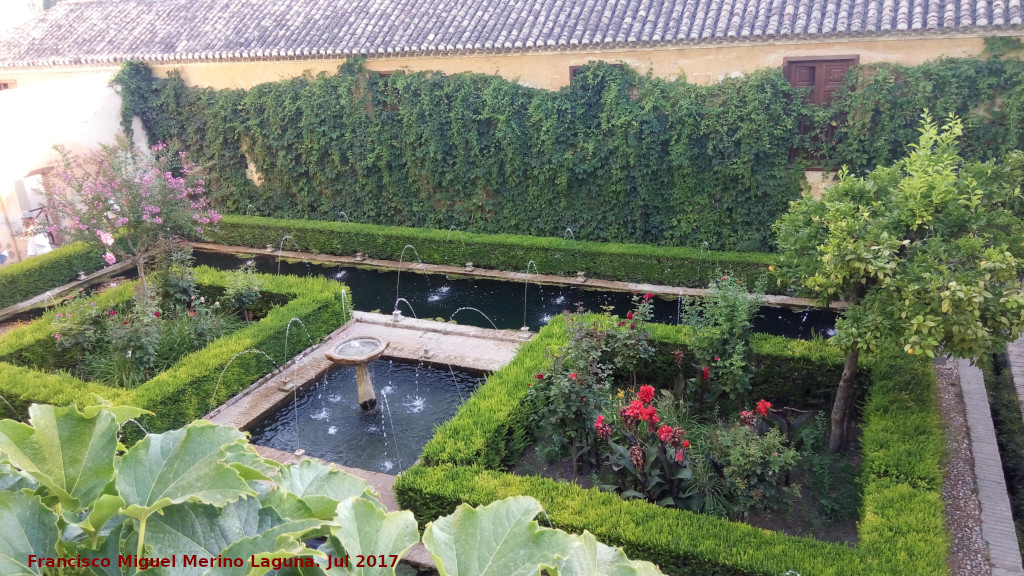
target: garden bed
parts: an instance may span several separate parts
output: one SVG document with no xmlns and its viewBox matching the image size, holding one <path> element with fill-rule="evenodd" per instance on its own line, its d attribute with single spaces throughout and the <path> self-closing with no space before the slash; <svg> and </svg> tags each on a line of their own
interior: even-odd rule
<svg viewBox="0 0 1024 576">
<path fill-rule="evenodd" d="M 0 393 L 21 415 L 32 402 L 89 405 L 92 395 L 98 395 L 116 404 L 128 404 L 151 410 L 155 414 L 141 417 L 139 423 L 149 431 L 162 431 L 176 427 L 200 417 L 212 408 L 285 362 L 295 348 L 286 353 L 284 349 L 290 322 L 296 318 L 301 321 L 311 340 L 316 341 L 346 322 L 351 314 L 350 294 L 345 286 L 331 279 L 260 276 L 261 288 L 269 302 L 283 303 L 266 310 L 264 316 L 229 335 L 221 337 L 202 349 L 184 356 L 170 367 L 135 388 L 120 388 L 81 380 L 64 372 L 47 370 L 59 356 L 53 331 L 57 310 L 49 310 L 37 321 L 12 329 L 0 337 Z M 93 298 L 98 307 L 111 310 L 132 298 L 136 283 L 126 283 Z M 228 273 L 201 267 L 194 270 L 202 290 L 223 291 L 228 281 Z M 259 350 L 272 357 L 272 361 L 262 354 L 245 354 L 252 350 Z M 297 339 L 293 333 L 291 349 Z"/>
<path fill-rule="evenodd" d="M 422 462 L 398 478 L 395 492 L 401 506 L 413 510 L 421 525 L 448 512 L 460 502 L 482 504 L 515 494 L 529 494 L 541 501 L 553 525 L 572 531 L 589 530 L 604 541 L 623 546 L 629 555 L 657 562 L 667 574 L 711 573 L 776 576 L 791 570 L 801 574 L 846 575 L 902 574 L 927 576 L 948 574 L 949 535 L 945 530 L 941 497 L 943 442 L 934 393 L 935 377 L 927 360 L 906 355 L 869 357 L 863 360 L 863 378 L 867 391 L 862 413 L 862 465 L 859 479 L 864 491 L 855 547 L 791 536 L 709 516 L 660 507 L 640 500 L 622 500 L 616 495 L 536 476 L 520 476 L 503 471 L 513 464 L 531 440 L 527 424 L 527 384 L 552 365 L 547 352 L 565 344 L 567 338 L 563 321 L 556 318 L 532 341 L 524 345 L 514 361 L 493 375 L 425 447 Z M 763 367 L 753 385 L 755 398 L 778 386 L 780 373 L 814 393 L 827 397 L 842 368 L 842 352 L 823 342 L 800 342 L 756 335 L 753 342 L 756 365 Z M 652 340 L 671 346 L 685 346 L 691 336 L 687 327 L 652 326 Z M 811 376 L 801 384 L 800 372 Z"/>
</svg>

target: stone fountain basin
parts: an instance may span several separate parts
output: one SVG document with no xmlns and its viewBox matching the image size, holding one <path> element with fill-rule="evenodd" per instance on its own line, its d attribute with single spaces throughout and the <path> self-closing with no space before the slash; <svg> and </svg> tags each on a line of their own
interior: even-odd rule
<svg viewBox="0 0 1024 576">
<path fill-rule="evenodd" d="M 333 362 L 343 365 L 356 365 L 365 364 L 377 359 L 385 352 L 389 343 L 385 340 L 370 336 L 358 336 L 344 340 L 325 353 L 326 357 Z"/>
</svg>

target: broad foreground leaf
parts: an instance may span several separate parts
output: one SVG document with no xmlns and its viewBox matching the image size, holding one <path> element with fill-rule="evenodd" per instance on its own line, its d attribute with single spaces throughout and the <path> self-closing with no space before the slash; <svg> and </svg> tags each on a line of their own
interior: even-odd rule
<svg viewBox="0 0 1024 576">
<path fill-rule="evenodd" d="M 0 491 L 0 573 L 6 576 L 25 575 L 37 575 L 42 573 L 42 569 L 37 566 L 29 567 L 29 556 L 48 558 L 56 557 L 56 544 L 58 539 L 57 524 L 57 515 L 43 505 L 39 497 L 27 495 L 21 492 Z"/>
<path fill-rule="evenodd" d="M 573 537 L 578 543 L 567 557 L 560 559 L 557 563 L 557 576 L 663 576 L 662 572 L 654 564 L 644 561 L 630 561 L 620 549 L 607 546 L 597 541 L 595 537 L 587 530 L 582 535 Z"/>
<path fill-rule="evenodd" d="M 169 506 L 163 509 L 161 514 L 152 516 L 147 525 L 146 544 L 152 547 L 152 555 L 156 557 L 176 557 L 179 561 L 178 567 L 164 573 L 187 576 L 200 576 L 209 568 L 200 566 L 183 566 L 185 557 L 195 557 L 199 559 L 211 559 L 220 556 L 224 550 L 239 540 L 259 535 L 261 525 L 261 505 L 255 498 L 246 498 L 230 503 L 222 508 L 205 504 L 189 502 Z M 154 571 L 154 576 L 161 573 Z"/>
<path fill-rule="evenodd" d="M 83 415 L 74 406 L 62 407 L 34 404 L 29 409 L 29 424 L 6 420 L 0 421 L 0 453 L 4 453 L 12 465 L 31 475 L 61 501 L 62 506 L 69 510 L 78 510 L 87 506 L 101 494 L 113 475 L 118 426 L 114 416 L 106 410 L 94 410 L 90 416 Z"/>
<path fill-rule="evenodd" d="M 376 498 L 372 498 L 372 490 L 366 480 L 344 472 L 333 469 L 318 460 L 308 459 L 298 464 L 288 466 L 281 470 L 278 482 L 284 490 L 301 498 L 317 518 L 332 518 L 340 502 L 351 497 L 371 497 L 376 506 L 380 506 Z"/>
<path fill-rule="evenodd" d="M 161 434 L 149 434 L 128 451 L 122 458 L 116 482 L 117 491 L 126 503 L 125 515 L 141 519 L 166 506 L 189 501 L 220 505 L 236 500 L 244 495 L 256 495 L 237 471 L 223 462 L 226 455 L 223 446 L 245 441 L 244 435 L 235 428 L 196 421 L 184 428 Z"/>
<path fill-rule="evenodd" d="M 257 536 L 242 539 L 225 549 L 221 555 L 227 558 L 242 558 L 242 567 L 217 567 L 208 569 L 207 576 L 257 576 L 270 571 L 270 567 L 254 567 L 252 563 L 261 564 L 263 560 L 288 559 L 299 556 L 324 558 L 324 553 L 307 548 L 303 541 L 315 532 L 325 529 L 326 523 L 318 520 L 305 520 L 285 523 L 264 531 Z"/>
<path fill-rule="evenodd" d="M 554 568 L 557 561 L 570 553 L 574 544 L 572 537 L 561 531 L 539 528 L 533 518 L 543 509 L 534 498 L 520 496 L 499 501 L 475 510 L 466 504 L 460 505 L 452 515 L 441 518 L 428 525 L 423 536 L 423 543 L 431 553 L 442 576 L 535 576 L 541 568 Z"/>
<path fill-rule="evenodd" d="M 349 555 L 349 567 L 331 567 L 327 573 L 333 576 L 352 575 L 371 576 L 395 574 L 391 556 L 400 557 L 419 540 L 418 528 L 413 514 L 408 511 L 387 512 L 370 501 L 360 498 L 350 498 L 338 504 L 336 521 L 340 524 L 331 530 L 332 539 L 329 543 L 333 549 L 333 555 L 340 557 L 345 554 Z M 353 559 L 358 555 L 366 557 L 373 556 L 375 566 L 358 567 Z"/>
</svg>

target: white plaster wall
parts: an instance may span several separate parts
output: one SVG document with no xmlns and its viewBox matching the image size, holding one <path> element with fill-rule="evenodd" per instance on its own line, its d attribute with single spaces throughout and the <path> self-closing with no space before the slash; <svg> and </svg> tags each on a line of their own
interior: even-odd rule
<svg viewBox="0 0 1024 576">
<path fill-rule="evenodd" d="M 109 71 L 94 71 L 85 73 L 54 76 L 41 81 L 21 83 L 15 88 L 0 91 L 0 169 L 0 250 L 9 243 L 14 244 L 8 264 L 25 257 L 25 241 L 21 236 L 21 212 L 44 204 L 37 178 L 25 178 L 29 172 L 52 164 L 58 157 L 52 146 L 61 143 L 75 153 L 96 147 L 100 143 L 112 143 L 120 130 L 120 96 L 108 85 L 111 75 Z M 22 180 L 27 192 L 28 205 L 16 194 L 16 184 Z M 145 144 L 145 136 L 140 123 L 136 121 L 134 130 L 137 143 Z"/>
</svg>

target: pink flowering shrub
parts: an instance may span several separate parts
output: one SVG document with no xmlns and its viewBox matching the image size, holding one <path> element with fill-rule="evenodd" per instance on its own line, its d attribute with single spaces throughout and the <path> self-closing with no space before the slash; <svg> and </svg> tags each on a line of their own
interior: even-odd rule
<svg viewBox="0 0 1024 576">
<path fill-rule="evenodd" d="M 61 228 L 70 237 L 97 243 L 107 249 L 102 256 L 108 265 L 124 258 L 134 263 L 145 286 L 145 263 L 168 241 L 180 236 L 202 234 L 204 226 L 218 223 L 221 215 L 209 205 L 201 169 L 187 158 L 186 154 L 164 144 L 158 144 L 148 154 L 134 147 L 127 137 L 122 136 L 113 144 L 77 156 L 58 146 L 61 161 L 47 179 L 47 203 L 58 213 L 59 221 L 52 229 Z"/>
</svg>

